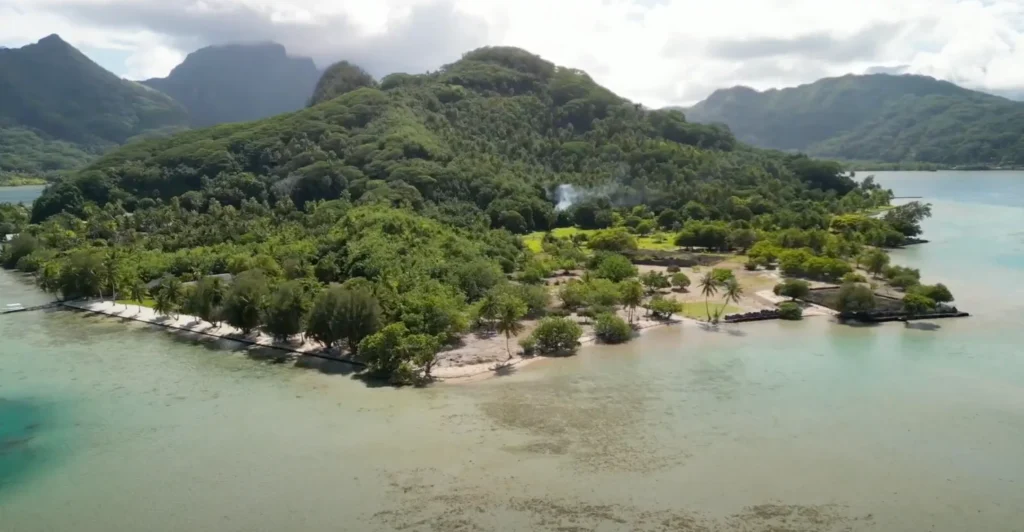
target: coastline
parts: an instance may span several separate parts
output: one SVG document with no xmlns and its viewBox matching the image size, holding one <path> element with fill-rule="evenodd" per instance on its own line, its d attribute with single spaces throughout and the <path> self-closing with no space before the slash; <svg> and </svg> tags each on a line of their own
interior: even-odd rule
<svg viewBox="0 0 1024 532">
<path fill-rule="evenodd" d="M 334 354 L 338 349 L 324 349 L 320 344 L 307 340 L 287 342 L 280 342 L 261 332 L 244 335 L 241 330 L 224 324 L 216 326 L 197 317 L 183 314 L 175 316 L 160 316 L 151 308 L 130 304 L 115 303 L 109 300 L 59 302 L 58 307 L 107 317 L 133 321 L 161 328 L 169 332 L 207 341 L 224 340 L 244 344 L 246 349 L 263 348 L 281 351 L 297 359 L 307 356 L 349 365 L 356 370 L 366 367 L 362 362 Z M 461 383 L 475 382 L 500 376 L 503 370 L 523 367 L 531 363 L 549 358 L 544 356 L 523 357 L 517 354 L 507 361 L 490 361 L 472 364 L 452 365 L 434 368 L 432 376 L 436 382 Z M 665 322 L 646 319 L 640 321 L 637 336 L 657 327 L 680 325 L 686 323 L 699 324 L 703 322 L 689 318 L 679 317 Z M 596 343 L 597 339 L 591 329 L 580 340 L 580 345 L 584 346 Z M 438 357 L 443 360 L 443 351 Z"/>
</svg>

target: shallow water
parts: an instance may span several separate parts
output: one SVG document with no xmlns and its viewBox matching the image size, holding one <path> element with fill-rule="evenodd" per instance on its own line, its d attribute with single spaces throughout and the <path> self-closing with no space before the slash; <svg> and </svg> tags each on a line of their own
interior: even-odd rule
<svg viewBox="0 0 1024 532">
<path fill-rule="evenodd" d="M 903 195 L 928 195 L 937 216 L 925 225 L 930 244 L 896 252 L 896 262 L 922 268 L 927 282 L 945 281 L 974 317 L 914 326 L 845 327 L 817 317 L 798 323 L 745 324 L 708 332 L 691 325 L 659 329 L 624 347 L 587 347 L 575 358 L 537 362 L 507 377 L 478 383 L 403 390 L 368 387 L 348 377 L 277 365 L 132 324 L 67 312 L 29 313 L 0 317 L 0 530 L 156 531 L 415 530 L 1020 530 L 1024 524 L 1024 375 L 1021 286 L 1024 276 L 1024 204 L 990 198 L 1020 197 L 1024 174 L 877 173 L 879 181 Z M 45 298 L 10 273 L 0 273 L 0 304 L 41 302 Z"/>
</svg>

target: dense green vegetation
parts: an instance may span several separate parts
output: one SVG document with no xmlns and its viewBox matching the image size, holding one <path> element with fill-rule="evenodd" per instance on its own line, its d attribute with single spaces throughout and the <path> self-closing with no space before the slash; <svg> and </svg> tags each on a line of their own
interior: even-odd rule
<svg viewBox="0 0 1024 532">
<path fill-rule="evenodd" d="M 930 163 L 949 166 L 980 165 L 993 167 L 1024 165 L 1024 103 L 965 89 L 950 83 L 923 76 L 874 74 L 827 78 L 799 87 L 759 92 L 743 87 L 720 90 L 687 111 L 687 117 L 698 122 L 727 124 L 740 140 L 762 147 L 806 152 L 813 155 L 851 160 L 890 163 Z"/>
<path fill-rule="evenodd" d="M 622 338 L 622 325 L 606 316 L 624 308 L 629 326 L 641 307 L 658 320 L 693 310 L 659 292 L 691 285 L 687 276 L 639 275 L 625 255 L 658 232 L 665 248 L 748 252 L 751 268 L 781 268 L 796 276 L 842 278 L 866 246 L 900 245 L 927 210 L 913 207 L 891 219 L 870 218 L 864 211 L 887 205 L 892 195 L 869 179 L 857 185 L 837 164 L 745 147 L 722 128 L 688 123 L 679 112 L 644 110 L 597 85 L 583 72 L 559 67 L 516 48 L 482 48 L 430 75 L 389 75 L 376 87 L 361 87 L 298 112 L 249 123 L 232 124 L 129 144 L 48 189 L 32 207 L 31 224 L 1 255 L 4 265 L 36 273 L 42 287 L 66 297 L 148 296 L 139 286 L 162 279 L 149 294 L 166 314 L 192 308 L 246 331 L 259 329 L 283 340 L 300 332 L 325 346 L 342 348 L 365 361 L 372 371 L 403 383 L 430 372 L 437 350 L 454 344 L 473 327 L 500 333 L 510 356 L 522 320 L 548 317 L 521 345 L 525 352 L 558 353 L 574 350 L 581 333 L 567 313 L 573 309 L 600 322 L 608 340 Z M 724 313 L 743 293 L 729 270 L 712 270 L 700 289 L 726 295 L 726 304 L 700 304 L 707 315 Z M 557 289 L 563 308 L 554 309 L 544 280 L 556 272 L 583 268 L 584 276 Z M 211 286 L 210 274 L 234 274 L 228 286 Z M 528 247 L 520 235 L 542 232 Z"/>
<path fill-rule="evenodd" d="M 319 104 L 351 91 L 364 87 L 369 87 L 373 88 L 378 86 L 376 80 L 361 68 L 346 61 L 341 61 L 332 65 L 325 70 L 317 83 L 310 99 L 310 105 Z"/>
<path fill-rule="evenodd" d="M 54 34 L 34 44 L 16 49 L 0 49 L 0 172 L 39 174 L 78 167 L 99 152 L 137 137 L 179 129 L 187 124 L 186 111 L 168 96 L 139 84 L 119 78 L 93 62 Z"/>
<path fill-rule="evenodd" d="M 141 83 L 167 94 L 188 109 L 190 126 L 201 127 L 224 123 L 255 120 L 304 108 L 321 74 L 311 59 L 288 56 L 284 47 L 275 43 L 235 44 L 206 47 L 193 52 L 165 78 L 152 78 Z"/>
</svg>

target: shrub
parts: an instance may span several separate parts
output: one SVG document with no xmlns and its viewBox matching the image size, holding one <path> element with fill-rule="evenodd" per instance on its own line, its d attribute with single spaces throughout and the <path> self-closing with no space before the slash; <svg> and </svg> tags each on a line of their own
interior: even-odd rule
<svg viewBox="0 0 1024 532">
<path fill-rule="evenodd" d="M 623 228 L 614 228 L 598 231 L 592 235 L 588 243 L 588 247 L 594 250 L 618 252 L 633 250 L 637 249 L 636 238 Z"/>
<path fill-rule="evenodd" d="M 748 259 L 746 263 L 744 264 L 744 268 L 748 271 L 756 271 L 759 266 L 759 264 L 757 260 L 752 259 Z"/>
<path fill-rule="evenodd" d="M 953 295 L 944 284 L 939 283 L 935 285 L 920 285 L 913 288 L 911 292 L 925 297 L 937 303 L 947 303 L 953 301 L 954 299 Z"/>
<path fill-rule="evenodd" d="M 613 344 L 617 344 L 626 342 L 632 337 L 633 331 L 627 322 L 621 318 L 613 314 L 603 314 L 597 317 L 595 328 L 596 335 L 603 343 Z"/>
<path fill-rule="evenodd" d="M 672 274 L 677 273 L 681 271 L 680 267 L 676 265 L 671 265 L 666 268 L 666 272 Z"/>
<path fill-rule="evenodd" d="M 902 305 L 904 311 L 911 315 L 919 315 L 930 311 L 934 309 L 936 305 L 935 301 L 923 295 L 915 293 L 910 293 L 903 298 Z"/>
<path fill-rule="evenodd" d="M 781 319 L 788 320 L 802 320 L 803 310 L 798 304 L 791 302 L 783 302 L 779 307 L 779 315 Z"/>
<path fill-rule="evenodd" d="M 613 282 L 617 283 L 637 275 L 637 269 L 627 257 L 616 254 L 611 254 L 602 258 L 594 272 L 595 276 L 611 280 Z"/>
<path fill-rule="evenodd" d="M 537 341 L 532 334 L 526 337 L 519 340 L 519 346 L 522 348 L 524 356 L 531 356 L 535 353 L 537 345 Z"/>
<path fill-rule="evenodd" d="M 681 272 L 676 272 L 678 273 L 673 274 L 670 280 L 673 287 L 677 290 L 683 291 L 691 285 L 691 281 L 687 275 Z"/>
<path fill-rule="evenodd" d="M 579 339 L 582 334 L 582 330 L 578 324 L 566 318 L 548 317 L 543 320 L 531 335 L 536 343 L 536 350 L 543 354 L 566 353 L 574 352 L 579 344 Z"/>
<path fill-rule="evenodd" d="M 797 279 L 786 279 L 781 283 L 777 284 L 773 290 L 774 294 L 793 299 L 799 299 L 807 296 L 810 290 L 809 284 L 805 281 Z"/>
<path fill-rule="evenodd" d="M 876 300 L 873 291 L 869 288 L 860 284 L 844 284 L 840 289 L 836 301 L 837 310 L 844 314 L 856 312 L 861 312 L 873 310 L 876 306 Z"/>
<path fill-rule="evenodd" d="M 669 299 L 658 296 L 656 296 L 649 301 L 647 307 L 656 319 L 670 319 L 672 315 L 682 311 L 684 305 L 674 299 Z"/>
<path fill-rule="evenodd" d="M 919 284 L 919 280 L 912 275 L 906 273 L 897 275 L 889 280 L 890 285 L 896 288 L 906 291 L 906 290 Z"/>
<path fill-rule="evenodd" d="M 723 285 L 729 281 L 736 279 L 733 271 L 729 269 L 723 268 L 712 268 L 712 275 L 718 283 Z"/>
<path fill-rule="evenodd" d="M 862 275 L 854 272 L 850 272 L 846 274 L 841 279 L 843 283 L 860 283 L 867 282 L 867 279 Z"/>
<path fill-rule="evenodd" d="M 567 317 L 571 315 L 572 311 L 566 308 L 556 308 L 549 311 L 548 314 L 549 316 L 558 317 Z"/>
</svg>

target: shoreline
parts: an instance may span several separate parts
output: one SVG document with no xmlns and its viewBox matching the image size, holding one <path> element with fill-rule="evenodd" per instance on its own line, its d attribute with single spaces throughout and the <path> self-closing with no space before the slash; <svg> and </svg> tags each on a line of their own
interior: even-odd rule
<svg viewBox="0 0 1024 532">
<path fill-rule="evenodd" d="M 362 362 L 345 357 L 333 355 L 319 344 L 308 340 L 282 343 L 261 332 L 244 335 L 239 329 L 223 324 L 216 326 L 197 317 L 183 314 L 172 316 L 160 316 L 151 308 L 137 305 L 117 303 L 107 300 L 56 302 L 56 308 L 132 321 L 159 328 L 171 333 L 206 341 L 224 340 L 243 344 L 246 350 L 257 348 L 273 349 L 284 353 L 298 360 L 307 356 L 352 366 L 356 372 L 366 366 Z M 457 384 L 480 381 L 500 376 L 503 370 L 522 367 L 537 361 L 552 358 L 539 355 L 527 357 L 516 355 L 507 361 L 490 361 L 482 363 L 440 367 L 435 367 L 432 376 L 436 382 Z M 655 328 L 679 325 L 689 322 L 693 324 L 705 323 L 691 318 L 680 317 L 662 322 L 647 322 L 638 328 L 634 339 Z M 598 343 L 595 334 L 589 333 L 580 339 L 580 347 Z"/>
</svg>

